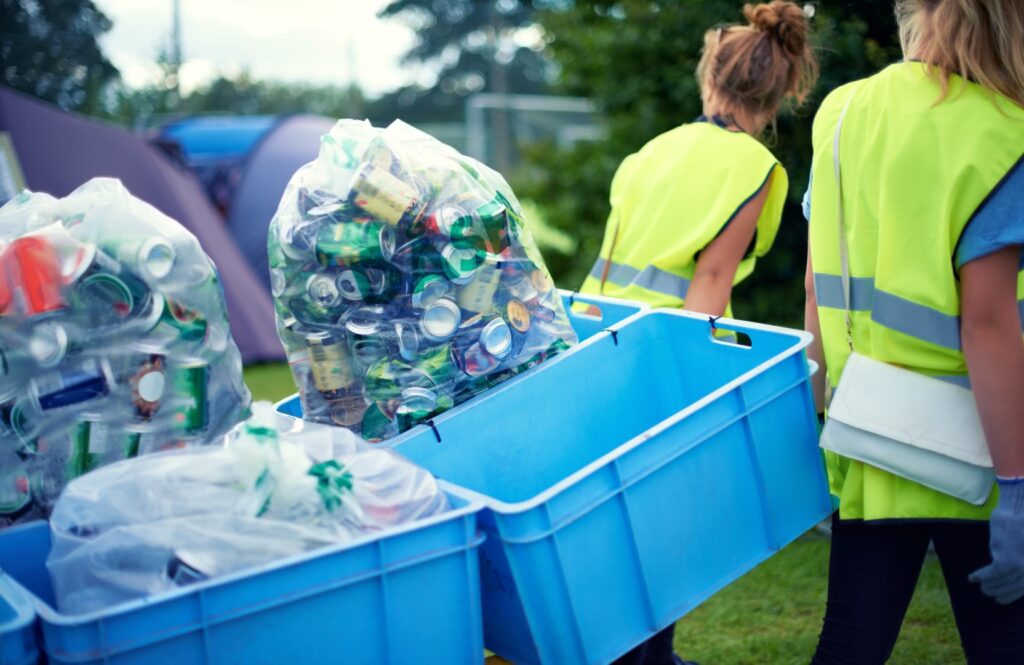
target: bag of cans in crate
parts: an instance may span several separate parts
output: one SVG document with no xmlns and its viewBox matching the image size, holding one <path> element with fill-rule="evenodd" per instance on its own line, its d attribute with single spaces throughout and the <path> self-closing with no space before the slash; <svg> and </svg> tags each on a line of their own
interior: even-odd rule
<svg viewBox="0 0 1024 665">
<path fill-rule="evenodd" d="M 72 481 L 58 501 L 51 517 L 52 548 L 47 562 L 60 611 L 71 614 L 101 610 L 118 603 L 172 589 L 329 545 L 335 545 L 448 511 L 450 503 L 431 475 L 391 450 L 368 446 L 348 430 L 300 421 L 277 415 L 270 403 L 256 403 L 253 417 L 227 435 L 225 446 L 175 451 L 123 461 Z"/>
<path fill-rule="evenodd" d="M 215 441 L 245 416 L 251 396 L 242 381 L 240 355 L 229 333 L 223 296 L 214 267 L 190 232 L 149 205 L 131 196 L 119 181 L 96 178 L 60 200 L 45 194 L 24 192 L 0 208 L 0 526 L 46 516 L 67 481 L 97 467 L 121 459 L 168 448 Z"/>
<path fill-rule="evenodd" d="M 577 340 L 513 192 L 499 174 L 400 121 L 382 130 L 362 121 L 342 120 L 323 138 L 318 158 L 299 169 L 290 181 L 269 230 L 268 247 L 279 334 L 287 351 L 307 419 L 348 427 L 371 441 L 382 441 L 465 400 L 569 347 Z"/>
</svg>

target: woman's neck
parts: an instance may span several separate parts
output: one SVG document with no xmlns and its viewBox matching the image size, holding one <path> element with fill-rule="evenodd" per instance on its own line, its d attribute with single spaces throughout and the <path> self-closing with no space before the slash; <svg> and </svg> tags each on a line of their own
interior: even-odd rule
<svg viewBox="0 0 1024 665">
<path fill-rule="evenodd" d="M 764 123 L 752 115 L 741 110 L 735 109 L 729 105 L 716 103 L 709 101 L 704 104 L 703 112 L 706 117 L 719 119 L 726 129 L 733 131 L 744 132 L 756 137 L 764 128 Z"/>
</svg>

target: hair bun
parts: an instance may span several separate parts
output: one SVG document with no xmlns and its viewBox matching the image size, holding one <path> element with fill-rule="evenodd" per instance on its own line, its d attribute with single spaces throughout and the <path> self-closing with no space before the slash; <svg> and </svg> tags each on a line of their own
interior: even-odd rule
<svg viewBox="0 0 1024 665">
<path fill-rule="evenodd" d="M 809 28 L 806 16 L 801 8 L 792 2 L 780 0 L 755 5 L 749 4 L 744 5 L 743 12 L 751 26 L 773 37 L 785 51 L 793 55 L 799 55 L 803 53 L 807 45 Z"/>
</svg>

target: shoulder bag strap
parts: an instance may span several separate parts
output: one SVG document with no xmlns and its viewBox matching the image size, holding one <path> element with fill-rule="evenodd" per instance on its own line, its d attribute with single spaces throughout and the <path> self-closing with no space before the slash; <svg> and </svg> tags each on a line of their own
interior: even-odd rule
<svg viewBox="0 0 1024 665">
<path fill-rule="evenodd" d="M 841 131 L 846 114 L 856 93 L 852 91 L 837 122 L 833 145 L 833 161 L 837 190 L 837 210 L 842 287 L 843 291 L 847 340 L 850 350 L 853 350 L 852 322 L 851 313 L 851 292 L 849 262 L 849 253 L 844 210 L 842 199 L 842 189 L 840 159 L 840 143 Z"/>
</svg>

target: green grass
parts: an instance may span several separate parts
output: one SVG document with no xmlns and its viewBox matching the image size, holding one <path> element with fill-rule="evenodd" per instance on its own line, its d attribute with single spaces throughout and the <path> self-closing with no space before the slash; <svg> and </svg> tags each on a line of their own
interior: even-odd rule
<svg viewBox="0 0 1024 665">
<path fill-rule="evenodd" d="M 829 543 L 828 538 L 812 533 L 803 537 L 686 616 L 677 625 L 675 648 L 680 655 L 707 665 L 803 665 L 809 662 L 815 648 L 825 605 Z M 964 660 L 938 560 L 929 556 L 890 663 L 894 665 L 933 665 L 962 664 Z"/>
<path fill-rule="evenodd" d="M 248 366 L 244 370 L 244 380 L 252 393 L 254 400 L 267 400 L 275 402 L 296 392 L 296 387 L 287 363 L 268 363 Z"/>
<path fill-rule="evenodd" d="M 805 665 L 813 654 L 825 605 L 829 540 L 813 532 L 803 537 L 689 614 L 678 623 L 675 646 L 677 653 L 706 665 Z M 894 665 L 950 665 L 964 662 L 946 591 L 937 560 L 929 557 L 890 663 Z M 253 365 L 245 369 L 245 380 L 256 399 L 276 401 L 296 391 L 287 364 Z"/>
</svg>

